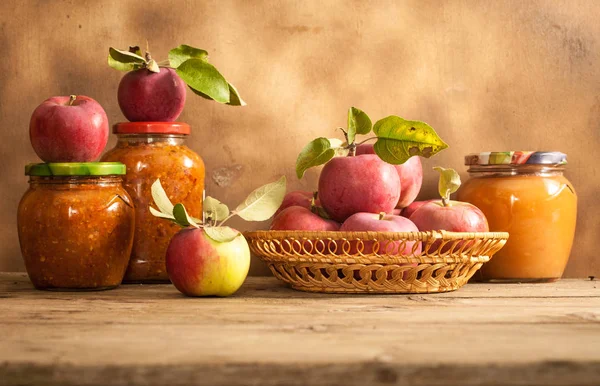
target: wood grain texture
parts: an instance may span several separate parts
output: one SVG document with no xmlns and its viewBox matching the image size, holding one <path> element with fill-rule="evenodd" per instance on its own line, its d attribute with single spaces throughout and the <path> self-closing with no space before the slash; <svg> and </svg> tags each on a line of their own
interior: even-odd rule
<svg viewBox="0 0 600 386">
<path fill-rule="evenodd" d="M 294 162 L 302 146 L 316 136 L 337 136 L 335 128 L 345 124 L 346 109 L 354 104 L 376 118 L 393 114 L 429 122 L 452 147 L 424 163 L 425 179 L 421 199 L 435 196 L 437 175 L 430 168 L 435 165 L 457 168 L 465 179 L 464 154 L 489 150 L 561 150 L 569 155 L 568 175 L 579 194 L 578 228 L 571 260 L 565 273 L 566 277 L 600 276 L 600 260 L 596 258 L 600 216 L 596 189 L 600 183 L 595 152 L 600 146 L 600 44 L 599 1 L 590 0 L 534 0 L 530 1 L 430 0 L 326 0 L 252 1 L 208 0 L 141 1 L 127 0 L 80 1 L 3 0 L 0 4 L 0 47 L 5 59 L 0 62 L 0 121 L 2 125 L 0 189 L 0 206 L 4 219 L 0 224 L 0 270 L 23 270 L 15 224 L 17 204 L 27 185 L 22 166 L 37 159 L 29 144 L 27 128 L 32 110 L 48 96 L 76 93 L 92 96 L 104 106 L 112 124 L 123 120 L 116 101 L 116 91 L 121 74 L 105 65 L 108 46 L 126 47 L 148 41 L 155 58 L 165 57 L 168 49 L 185 42 L 208 50 L 215 65 L 236 85 L 249 105 L 243 109 L 223 106 L 190 96 L 181 119 L 194 127 L 189 146 L 202 155 L 207 165 L 207 192 L 234 206 L 253 188 L 286 173 L 292 189 L 313 190 L 320 170 L 310 170 L 301 182 L 294 177 Z M 266 224 L 231 223 L 242 230 L 265 228 Z M 265 266 L 255 260 L 251 273 L 266 274 Z"/>
<path fill-rule="evenodd" d="M 85 293 L 43 292 L 34 290 L 24 274 L 0 274 L 0 385 L 187 385 L 459 385 L 600 385 L 600 286 L 597 281 L 565 280 L 550 284 L 499 285 L 470 284 L 455 292 L 431 295 L 328 295 L 297 292 L 283 286 L 273 278 L 250 278 L 235 296 L 228 298 L 185 298 L 171 285 L 128 285 L 112 291 Z"/>
</svg>

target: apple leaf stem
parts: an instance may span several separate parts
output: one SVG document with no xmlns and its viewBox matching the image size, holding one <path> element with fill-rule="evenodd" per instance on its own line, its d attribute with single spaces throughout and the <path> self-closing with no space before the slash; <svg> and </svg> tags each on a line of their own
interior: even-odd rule
<svg viewBox="0 0 600 386">
<path fill-rule="evenodd" d="M 461 184 L 460 176 L 454 169 L 450 168 L 445 168 L 436 166 L 432 168 L 440 173 L 440 178 L 438 184 L 438 191 L 441 197 L 443 206 L 446 207 L 450 206 L 450 195 L 458 190 Z"/>
<path fill-rule="evenodd" d="M 189 227 L 202 228 L 209 237 L 217 242 L 230 242 L 241 233 L 225 226 L 224 223 L 236 215 L 248 221 L 262 221 L 272 217 L 283 201 L 286 189 L 286 177 L 282 176 L 279 180 L 265 185 L 253 191 L 234 211 L 230 211 L 226 205 L 208 195 L 204 200 L 203 220 L 190 216 L 182 203 L 172 204 L 159 179 L 152 184 L 151 192 L 154 203 L 158 210 L 150 206 L 149 210 L 153 216 L 171 221 L 185 228 Z"/>
<path fill-rule="evenodd" d="M 355 144 L 355 146 L 358 146 L 363 144 L 372 140 L 376 140 L 379 138 L 377 137 L 371 137 L 369 138 L 368 138 L 360 142 Z"/>
</svg>

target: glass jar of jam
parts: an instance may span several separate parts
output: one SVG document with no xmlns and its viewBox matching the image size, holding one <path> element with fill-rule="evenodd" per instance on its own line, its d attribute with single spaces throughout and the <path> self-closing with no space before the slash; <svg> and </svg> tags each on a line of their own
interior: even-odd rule
<svg viewBox="0 0 600 386">
<path fill-rule="evenodd" d="M 471 178 L 463 184 L 458 193 L 458 200 L 469 202 L 480 208 L 488 219 L 490 231 L 509 232 L 509 238 L 505 246 L 487 263 L 479 270 L 475 279 L 486 281 L 521 282 L 549 282 L 558 280 L 562 275 L 569 258 L 575 232 L 577 209 L 577 196 L 572 185 L 563 174 L 566 163 L 566 155 L 559 152 L 487 152 L 465 156 L 465 160 Z"/>
<path fill-rule="evenodd" d="M 120 284 L 126 271 L 133 242 L 135 214 L 131 198 L 122 186 L 122 177 L 125 173 L 125 166 L 120 163 L 69 163 L 31 164 L 26 166 L 25 174 L 30 176 L 30 186 L 19 203 L 17 220 L 19 241 L 27 272 L 34 286 L 39 289 L 54 290 L 97 290 L 114 288 Z"/>
<path fill-rule="evenodd" d="M 200 156 L 185 146 L 186 137 L 190 134 L 190 126 L 184 123 L 172 122 L 126 122 L 117 124 L 112 128 L 118 139 L 116 146 L 102 157 L 102 161 L 116 161 L 126 165 L 127 173 L 124 179 L 124 186 L 131 196 L 135 207 L 136 223 L 134 242 L 130 261 L 124 281 L 142 283 L 169 282 L 165 262 L 166 250 L 171 239 L 180 229 L 177 225 L 152 216 L 148 207 L 154 203 L 151 194 L 151 186 L 158 178 L 172 203 L 183 203 L 191 216 L 202 219 L 202 205 L 204 190 L 205 166 Z"/>
</svg>

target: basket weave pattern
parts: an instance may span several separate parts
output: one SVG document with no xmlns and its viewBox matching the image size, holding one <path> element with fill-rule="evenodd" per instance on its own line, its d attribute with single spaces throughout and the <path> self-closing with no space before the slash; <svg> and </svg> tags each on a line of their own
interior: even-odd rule
<svg viewBox="0 0 600 386">
<path fill-rule="evenodd" d="M 424 293 L 453 291 L 465 284 L 481 266 L 503 247 L 508 237 L 508 233 L 457 233 L 441 231 L 423 232 L 344 232 L 290 231 L 258 231 L 244 233 L 249 243 L 251 251 L 267 263 L 274 276 L 298 290 L 313 292 L 340 293 Z"/>
</svg>

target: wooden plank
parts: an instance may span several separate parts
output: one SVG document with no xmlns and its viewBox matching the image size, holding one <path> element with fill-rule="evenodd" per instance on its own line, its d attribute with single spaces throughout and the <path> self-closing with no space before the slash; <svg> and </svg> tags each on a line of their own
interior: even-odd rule
<svg viewBox="0 0 600 386">
<path fill-rule="evenodd" d="M 51 385 L 123 385 L 196 384 L 219 385 L 257 384 L 266 385 L 324 384 L 503 385 L 595 385 L 600 383 L 600 291 L 595 281 L 571 280 L 543 285 L 503 285 L 471 284 L 453 293 L 429 295 L 354 296 L 309 294 L 290 290 L 271 278 L 250 278 L 238 294 L 230 298 L 191 299 L 181 296 L 171 285 L 125 286 L 113 291 L 86 293 L 44 292 L 34 290 L 23 274 L 0 274 L 0 385 L 45 383 Z"/>
</svg>

